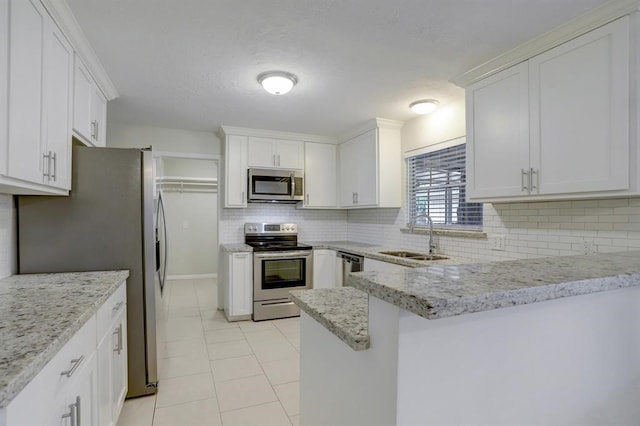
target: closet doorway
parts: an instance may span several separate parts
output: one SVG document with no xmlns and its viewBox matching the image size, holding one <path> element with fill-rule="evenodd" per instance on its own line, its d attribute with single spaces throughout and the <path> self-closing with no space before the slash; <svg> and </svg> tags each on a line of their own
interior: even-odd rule
<svg viewBox="0 0 640 426">
<path fill-rule="evenodd" d="M 163 200 L 166 220 L 167 280 L 216 278 L 218 271 L 218 184 L 219 159 L 217 156 L 171 153 L 155 153 L 156 187 Z"/>
</svg>

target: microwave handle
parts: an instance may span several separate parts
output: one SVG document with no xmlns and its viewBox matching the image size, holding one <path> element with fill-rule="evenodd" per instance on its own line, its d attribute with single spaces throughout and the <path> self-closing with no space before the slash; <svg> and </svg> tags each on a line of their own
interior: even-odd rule
<svg viewBox="0 0 640 426">
<path fill-rule="evenodd" d="M 292 173 L 290 174 L 291 184 L 291 191 L 290 195 L 292 199 L 293 198 L 295 197 L 295 177 L 294 173 Z"/>
</svg>

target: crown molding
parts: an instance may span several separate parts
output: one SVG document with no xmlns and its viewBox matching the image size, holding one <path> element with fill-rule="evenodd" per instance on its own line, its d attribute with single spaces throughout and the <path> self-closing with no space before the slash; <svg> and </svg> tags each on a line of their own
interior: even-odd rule
<svg viewBox="0 0 640 426">
<path fill-rule="evenodd" d="M 586 33 L 619 18 L 632 13 L 638 11 L 640 4 L 639 0 L 613 0 L 583 14 L 552 30 L 542 34 L 484 63 L 477 66 L 466 72 L 451 79 L 450 82 L 464 88 L 469 85 L 477 82 L 495 73 L 527 60 L 550 49 Z"/>
<path fill-rule="evenodd" d="M 108 101 L 112 100 L 120 96 L 114 84 L 107 74 L 101 62 L 93 49 L 68 5 L 65 0 L 41 0 L 48 12 L 72 45 L 74 49 L 75 54 L 77 54 L 87 67 Z"/>
<path fill-rule="evenodd" d="M 351 139 L 367 132 L 374 129 L 379 128 L 395 128 L 400 129 L 404 126 L 404 122 L 400 121 L 382 118 L 373 118 L 375 119 L 368 120 L 362 124 L 356 127 L 350 131 L 344 134 L 339 138 L 341 142 L 345 142 Z"/>
<path fill-rule="evenodd" d="M 241 136 L 264 137 L 279 139 L 295 140 L 307 142 L 314 142 L 332 144 L 338 144 L 339 141 L 335 138 L 319 135 L 278 131 L 258 129 L 245 128 L 222 125 L 221 128 L 224 135 L 237 135 Z"/>
</svg>

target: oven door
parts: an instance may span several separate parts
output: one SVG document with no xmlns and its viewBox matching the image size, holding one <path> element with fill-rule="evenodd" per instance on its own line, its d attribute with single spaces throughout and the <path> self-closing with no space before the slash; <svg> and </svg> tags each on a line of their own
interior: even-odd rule
<svg viewBox="0 0 640 426">
<path fill-rule="evenodd" d="M 304 251 L 262 252 L 254 252 L 254 301 L 258 301 L 288 298 L 290 290 L 308 289 L 312 289 L 313 264 L 312 250 Z"/>
</svg>

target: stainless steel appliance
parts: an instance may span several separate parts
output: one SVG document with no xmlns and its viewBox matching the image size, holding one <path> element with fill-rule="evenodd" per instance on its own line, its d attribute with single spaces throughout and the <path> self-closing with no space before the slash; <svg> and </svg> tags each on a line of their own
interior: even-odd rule
<svg viewBox="0 0 640 426">
<path fill-rule="evenodd" d="M 129 269 L 131 275 L 127 281 L 128 361 L 128 397 L 132 397 L 156 393 L 157 379 L 156 315 L 162 312 L 159 277 L 156 272 L 155 237 L 163 234 L 154 232 L 154 219 L 152 155 L 150 150 L 74 147 L 72 161 L 72 189 L 68 197 L 41 196 L 18 196 L 18 231 L 19 273 L 29 273 Z M 158 271 L 164 271 L 162 256 L 158 256 Z M 158 221 L 162 221 L 162 212 L 160 208 Z"/>
<path fill-rule="evenodd" d="M 337 257 L 342 259 L 342 267 L 341 282 L 337 285 L 342 286 L 344 285 L 349 274 L 355 272 L 359 272 L 363 270 L 364 257 L 362 256 L 344 252 L 338 252 Z"/>
<path fill-rule="evenodd" d="M 295 170 L 257 169 L 255 168 L 248 169 L 248 202 L 271 202 L 294 203 L 303 201 L 304 187 L 303 172 Z"/>
<path fill-rule="evenodd" d="M 312 289 L 313 265 L 312 246 L 297 243 L 297 225 L 289 223 L 274 224 L 264 223 L 245 223 L 245 243 L 253 247 L 254 271 L 254 296 L 253 321 L 299 316 L 301 311 L 290 299 L 289 290 Z"/>
</svg>

